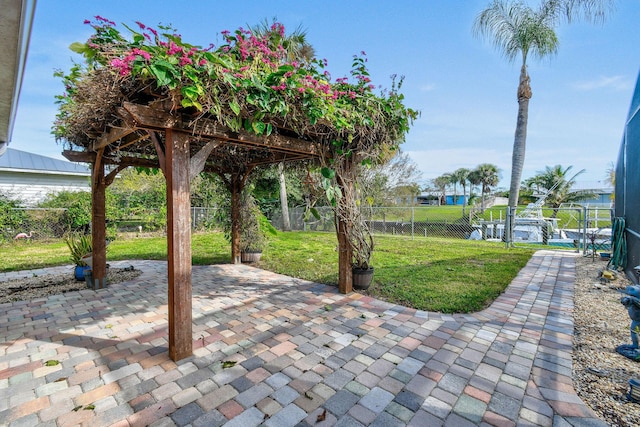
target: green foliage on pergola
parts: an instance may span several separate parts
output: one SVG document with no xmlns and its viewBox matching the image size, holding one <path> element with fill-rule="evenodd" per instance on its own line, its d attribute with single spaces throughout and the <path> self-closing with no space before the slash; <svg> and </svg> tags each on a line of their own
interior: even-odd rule
<svg viewBox="0 0 640 427">
<path fill-rule="evenodd" d="M 203 48 L 184 42 L 175 29 L 163 25 L 155 29 L 138 22 L 135 27 L 125 26 L 128 36 L 124 36 L 114 23 L 102 17 L 96 17 L 94 21 L 86 21 L 96 32 L 84 43 L 75 43 L 71 48 L 84 56 L 84 63 L 74 65 L 68 75 L 61 74 L 66 90 L 65 94 L 58 97 L 59 111 L 53 130 L 56 137 L 77 147 L 86 147 L 112 127 L 120 125 L 121 113 L 117 110 L 125 102 L 157 106 L 162 103 L 165 110 L 188 115 L 191 126 L 201 119 L 212 119 L 234 132 L 246 132 L 258 136 L 269 136 L 277 133 L 323 144 L 329 155 L 358 152 L 373 160 L 381 151 L 392 150 L 401 143 L 417 113 L 403 105 L 403 96 L 398 90 L 402 82 L 393 78 L 391 88 L 374 93 L 377 88 L 370 82 L 364 54 L 354 56 L 351 76 L 332 80 L 326 60 L 316 59 L 299 62 L 289 60 L 282 44 L 287 37 L 282 24 L 274 23 L 268 33 L 259 37 L 242 28 L 233 32 L 223 31 L 224 46 Z"/>
</svg>

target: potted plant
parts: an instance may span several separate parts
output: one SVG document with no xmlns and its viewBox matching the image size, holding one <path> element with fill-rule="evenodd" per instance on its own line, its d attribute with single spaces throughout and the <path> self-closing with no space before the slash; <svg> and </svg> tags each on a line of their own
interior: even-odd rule
<svg viewBox="0 0 640 427">
<path fill-rule="evenodd" d="M 271 224 L 261 211 L 250 192 L 245 191 L 242 196 L 240 206 L 239 218 L 240 226 L 240 256 L 242 262 L 250 263 L 259 261 L 261 257 L 262 252 L 268 241 L 268 236 L 277 234 L 276 230 Z M 222 226 L 225 237 L 227 241 L 232 242 L 231 207 L 229 203 L 225 208 L 220 210 L 218 218 Z"/>
<path fill-rule="evenodd" d="M 262 252 L 268 241 L 268 236 L 277 234 L 276 230 L 262 212 L 255 202 L 255 200 L 251 194 L 246 194 L 243 198 L 240 213 L 240 221 L 241 225 L 240 238 L 241 261 L 248 263 L 259 262 Z"/>
<path fill-rule="evenodd" d="M 353 289 L 364 290 L 368 289 L 373 280 L 374 268 L 371 264 L 371 258 L 374 248 L 374 241 L 370 229 L 359 211 L 357 217 L 352 224 L 351 234 L 349 239 L 352 252 L 352 271 Z"/>
<path fill-rule="evenodd" d="M 91 270 L 92 239 L 91 235 L 85 235 L 73 233 L 66 236 L 64 240 L 70 251 L 70 259 L 75 265 L 74 273 L 76 280 L 82 281 L 85 280 L 84 275 L 85 270 Z"/>
</svg>

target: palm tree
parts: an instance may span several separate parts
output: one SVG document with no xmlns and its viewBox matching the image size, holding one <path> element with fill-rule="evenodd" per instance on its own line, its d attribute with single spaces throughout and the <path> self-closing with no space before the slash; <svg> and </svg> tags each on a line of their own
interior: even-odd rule
<svg viewBox="0 0 640 427">
<path fill-rule="evenodd" d="M 470 172 L 467 168 L 459 168 L 453 172 L 452 175 L 456 180 L 463 188 L 463 216 L 465 213 L 465 208 L 467 204 L 466 190 L 469 176 Z"/>
<path fill-rule="evenodd" d="M 521 57 L 520 79 L 517 92 L 518 110 L 512 157 L 512 165 L 509 195 L 509 207 L 513 209 L 517 206 L 520 184 L 525 157 L 529 101 L 532 95 L 527 67 L 527 60 L 530 54 L 539 58 L 547 57 L 557 52 L 559 41 L 555 32 L 556 27 L 564 20 L 569 22 L 580 17 L 593 21 L 603 21 L 613 6 L 615 0 L 542 0 L 537 11 L 520 1 L 495 0 L 476 17 L 473 26 L 474 35 L 490 39 L 511 63 Z"/>
<path fill-rule="evenodd" d="M 485 195 L 491 191 L 491 187 L 495 187 L 499 181 L 499 170 L 497 166 L 489 163 L 484 163 L 477 166 L 474 170 L 469 173 L 469 181 L 476 185 L 481 185 L 481 212 L 484 213 L 485 207 Z"/>
<path fill-rule="evenodd" d="M 577 177 L 587 171 L 583 169 L 570 176 L 569 174 L 573 167 L 571 166 L 564 168 L 560 165 L 556 165 L 552 167 L 546 166 L 544 171 L 538 171 L 535 176 L 525 181 L 524 184 L 529 189 L 547 193 L 545 199 L 545 204 L 554 209 L 551 217 L 555 218 L 558 212 L 558 208 L 564 203 L 575 202 L 589 198 L 594 197 L 595 193 L 589 190 L 572 190 Z"/>
<path fill-rule="evenodd" d="M 446 190 L 451 181 L 450 174 L 444 174 L 436 178 L 432 179 L 432 183 L 436 190 L 440 192 L 441 196 L 440 197 L 440 202 L 444 200 L 444 203 L 438 203 L 441 204 L 446 204 Z"/>
</svg>

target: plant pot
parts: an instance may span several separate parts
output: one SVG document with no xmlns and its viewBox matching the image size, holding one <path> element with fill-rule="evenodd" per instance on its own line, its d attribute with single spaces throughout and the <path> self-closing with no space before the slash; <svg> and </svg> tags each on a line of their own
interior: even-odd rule
<svg viewBox="0 0 640 427">
<path fill-rule="evenodd" d="M 87 284 L 88 289 L 89 288 L 93 288 L 93 280 L 92 269 L 90 268 L 86 269 L 85 269 L 83 273 L 84 275 L 84 279 Z"/>
<path fill-rule="evenodd" d="M 627 394 L 627 398 L 631 401 L 636 403 L 640 403 L 640 380 L 633 378 L 632 378 L 628 381 L 630 389 L 628 393 Z"/>
<path fill-rule="evenodd" d="M 374 270 L 373 266 L 367 269 L 356 267 L 352 267 L 352 278 L 353 288 L 359 290 L 364 290 L 368 289 L 371 284 L 373 279 Z"/>
<path fill-rule="evenodd" d="M 74 274 L 76 280 L 80 281 L 84 281 L 85 279 L 85 273 L 84 275 L 85 270 L 89 270 L 92 269 L 88 266 L 80 266 L 76 265 L 75 267 Z"/>
<path fill-rule="evenodd" d="M 261 258 L 262 252 L 260 251 L 242 251 L 241 254 L 241 262 L 246 263 L 253 263 L 258 262 Z"/>
</svg>

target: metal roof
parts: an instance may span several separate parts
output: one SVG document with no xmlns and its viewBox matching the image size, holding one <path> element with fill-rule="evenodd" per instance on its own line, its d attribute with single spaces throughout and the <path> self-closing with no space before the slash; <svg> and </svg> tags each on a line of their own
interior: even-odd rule
<svg viewBox="0 0 640 427">
<path fill-rule="evenodd" d="M 56 159 L 10 148 L 7 148 L 6 152 L 0 158 L 0 171 L 29 172 L 55 174 L 90 175 L 90 170 L 84 165 Z"/>
<path fill-rule="evenodd" d="M 3 57 L 0 63 L 0 157 L 3 154 L 11 138 L 23 76 L 34 13 L 36 5 L 36 0 L 0 0 L 0 7 L 2 11 L 0 15 L 0 38 L 3 42 Z"/>
</svg>

